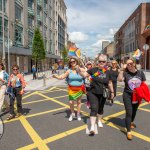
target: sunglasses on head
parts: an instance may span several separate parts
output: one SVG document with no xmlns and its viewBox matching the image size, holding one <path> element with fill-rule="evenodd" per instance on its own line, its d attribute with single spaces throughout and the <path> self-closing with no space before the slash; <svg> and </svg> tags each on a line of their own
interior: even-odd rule
<svg viewBox="0 0 150 150">
<path fill-rule="evenodd" d="M 103 61 L 99 60 L 99 63 L 106 63 L 106 61 Z"/>
</svg>

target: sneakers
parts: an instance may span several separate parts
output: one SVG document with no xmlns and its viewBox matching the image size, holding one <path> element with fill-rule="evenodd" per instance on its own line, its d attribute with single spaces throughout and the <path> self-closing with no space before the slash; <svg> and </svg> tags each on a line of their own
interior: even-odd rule
<svg viewBox="0 0 150 150">
<path fill-rule="evenodd" d="M 81 121 L 81 116 L 79 112 L 77 115 L 77 120 L 80 121 Z"/>
<path fill-rule="evenodd" d="M 75 117 L 75 113 L 72 113 L 69 118 L 69 121 L 72 121 Z M 80 121 L 81 121 L 81 117 L 80 113 L 77 113 L 77 120 Z"/>
<path fill-rule="evenodd" d="M 100 121 L 102 120 L 98 120 L 97 125 L 98 123 L 98 127 L 102 128 L 103 126 L 102 122 Z"/>
<path fill-rule="evenodd" d="M 91 124 L 90 133 L 89 131 L 89 136 L 94 136 L 95 134 L 95 126 L 92 126 Z"/>
<path fill-rule="evenodd" d="M 72 121 L 75 117 L 75 113 L 72 113 L 69 118 L 69 121 Z"/>
<path fill-rule="evenodd" d="M 15 118 L 19 118 L 22 114 L 21 113 L 17 113 L 17 116 L 16 114 Z"/>
<path fill-rule="evenodd" d="M 127 132 L 127 138 L 128 140 L 132 140 L 132 136 L 131 132 Z"/>
</svg>

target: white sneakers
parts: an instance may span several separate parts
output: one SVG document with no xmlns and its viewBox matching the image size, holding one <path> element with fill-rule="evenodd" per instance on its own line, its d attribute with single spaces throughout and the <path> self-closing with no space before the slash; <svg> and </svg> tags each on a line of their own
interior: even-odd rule
<svg viewBox="0 0 150 150">
<path fill-rule="evenodd" d="M 102 120 L 98 120 L 97 125 L 98 123 L 98 127 L 102 128 L 103 126 L 102 122 L 100 121 Z"/>
<path fill-rule="evenodd" d="M 77 120 L 80 121 L 81 121 L 81 116 L 79 112 L 77 115 Z"/>
<path fill-rule="evenodd" d="M 71 121 L 76 117 L 75 114 L 76 113 L 71 113 L 70 118 L 69 116 L 69 121 Z M 80 113 L 77 113 L 77 120 L 80 121 L 81 121 L 81 117 Z"/>
</svg>

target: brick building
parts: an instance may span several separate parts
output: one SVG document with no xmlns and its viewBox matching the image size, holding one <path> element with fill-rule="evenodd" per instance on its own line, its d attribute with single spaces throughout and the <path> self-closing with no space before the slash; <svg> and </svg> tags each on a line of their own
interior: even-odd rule
<svg viewBox="0 0 150 150">
<path fill-rule="evenodd" d="M 150 23 L 150 3 L 141 3 L 137 8 L 129 17 L 116 33 L 114 37 L 115 45 L 115 56 L 119 61 L 124 57 L 131 57 L 134 51 L 138 48 L 142 51 L 144 52 L 143 48 L 143 45 L 147 43 L 148 44 L 150 44 L 149 40 L 150 33 L 146 31 L 145 30 L 146 26 Z M 147 63 L 147 69 L 150 69 L 150 60 L 149 58 L 150 54 L 150 50 L 148 50 L 147 53 L 148 62 Z M 140 60 L 141 64 L 143 68 L 145 67 L 144 64 L 145 64 L 144 61 L 146 59 L 142 59 L 144 56 L 145 58 L 144 53 L 143 53 L 142 57 Z"/>
</svg>

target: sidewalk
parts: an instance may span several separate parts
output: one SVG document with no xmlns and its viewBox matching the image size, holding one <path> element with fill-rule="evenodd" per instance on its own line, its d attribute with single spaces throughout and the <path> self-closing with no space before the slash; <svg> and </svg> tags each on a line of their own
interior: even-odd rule
<svg viewBox="0 0 150 150">
<path fill-rule="evenodd" d="M 46 83 L 46 86 L 44 86 L 43 72 L 40 72 L 39 75 L 39 79 L 33 80 L 33 76 L 32 74 L 26 75 L 24 76 L 26 83 L 27 81 L 27 87 L 26 85 L 25 91 L 41 90 L 43 90 L 51 86 L 64 86 L 66 85 L 65 80 L 59 80 L 52 78 L 52 72 L 50 71 L 45 71 L 46 81 L 45 79 Z M 61 70 L 57 71 L 58 74 L 62 74 L 64 71 L 65 70 Z"/>
<path fill-rule="evenodd" d="M 39 90 L 43 90 L 51 86 L 66 86 L 65 80 L 58 80 L 51 77 L 52 75 L 51 71 L 47 71 L 45 72 L 46 78 L 46 86 L 44 86 L 44 82 L 42 77 L 43 75 L 43 73 L 39 73 L 39 79 L 35 80 L 33 80 L 33 78 L 32 74 L 28 75 L 25 75 L 24 77 L 27 83 L 27 85 L 25 89 L 25 91 Z M 150 72 L 146 72 L 146 83 L 150 85 Z M 124 85 L 124 82 L 118 82 L 118 85 Z M 61 74 L 65 71 L 63 70 L 61 70 L 57 73 L 60 74 Z"/>
</svg>

